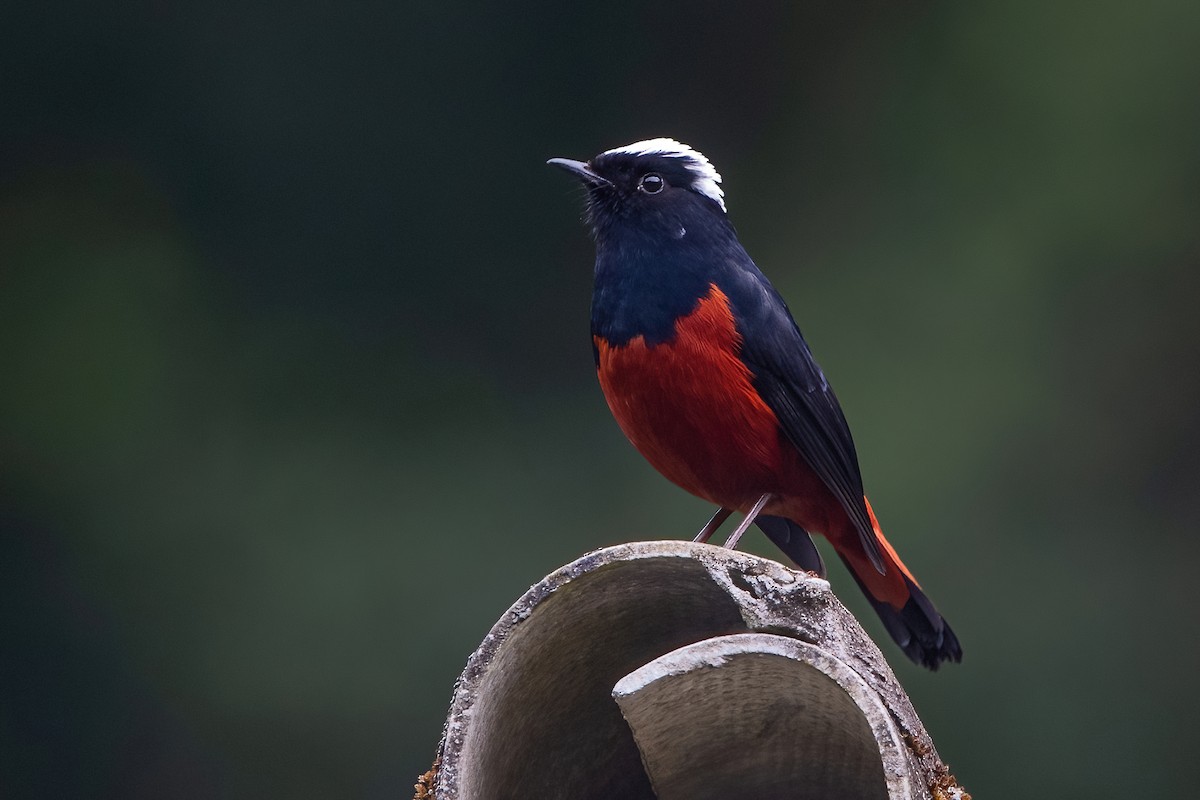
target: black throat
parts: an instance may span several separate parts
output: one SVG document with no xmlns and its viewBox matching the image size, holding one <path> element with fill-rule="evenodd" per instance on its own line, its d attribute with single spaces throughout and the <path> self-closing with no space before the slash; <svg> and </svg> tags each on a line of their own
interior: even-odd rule
<svg viewBox="0 0 1200 800">
<path fill-rule="evenodd" d="M 676 320 L 692 312 L 714 283 L 721 284 L 722 275 L 743 253 L 730 223 L 706 198 L 697 197 L 661 213 L 628 215 L 595 213 L 593 222 L 597 251 L 592 309 L 592 333 L 614 346 L 621 346 L 640 335 L 649 347 L 673 340 Z"/>
</svg>

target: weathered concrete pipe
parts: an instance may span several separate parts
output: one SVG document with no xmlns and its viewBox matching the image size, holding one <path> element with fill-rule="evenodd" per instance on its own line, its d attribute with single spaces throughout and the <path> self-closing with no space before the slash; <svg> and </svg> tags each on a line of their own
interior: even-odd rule
<svg viewBox="0 0 1200 800">
<path fill-rule="evenodd" d="M 440 748 L 433 795 L 439 800 L 571 799 L 838 798 L 842 800 L 951 800 L 968 797 L 953 780 L 879 650 L 831 592 L 827 581 L 747 553 L 687 542 L 661 541 L 614 546 L 585 555 L 537 583 L 504 614 L 471 657 L 458 681 Z"/>
</svg>

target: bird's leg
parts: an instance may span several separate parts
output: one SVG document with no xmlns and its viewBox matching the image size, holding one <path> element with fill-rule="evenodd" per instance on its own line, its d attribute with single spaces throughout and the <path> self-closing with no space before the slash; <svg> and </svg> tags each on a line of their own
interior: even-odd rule
<svg viewBox="0 0 1200 800">
<path fill-rule="evenodd" d="M 693 541 L 700 543 L 706 543 L 711 537 L 731 514 L 733 510 L 721 506 L 696 536 Z"/>
<path fill-rule="evenodd" d="M 729 549 L 735 549 L 740 538 L 760 513 L 765 506 L 774 496 L 770 493 L 766 493 L 760 497 L 747 514 L 741 523 L 728 538 L 725 542 L 723 546 Z"/>
</svg>

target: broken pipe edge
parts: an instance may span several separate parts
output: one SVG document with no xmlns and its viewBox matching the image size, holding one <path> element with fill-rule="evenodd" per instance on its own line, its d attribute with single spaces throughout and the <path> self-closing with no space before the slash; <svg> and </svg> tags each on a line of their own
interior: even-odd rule
<svg viewBox="0 0 1200 800">
<path fill-rule="evenodd" d="M 458 681 L 442 739 L 433 796 L 440 800 L 522 797 L 569 798 L 658 798 L 715 796 L 723 781 L 736 781 L 742 793 L 756 787 L 764 798 L 793 772 L 852 797 L 921 800 L 969 799 L 949 774 L 911 704 L 878 649 L 822 579 L 747 553 L 691 542 L 661 541 L 625 544 L 594 551 L 551 574 L 529 589 L 497 622 L 471 657 Z M 774 714 L 776 758 L 763 742 L 726 743 L 727 750 L 705 760 L 697 758 L 696 739 L 658 735 L 689 718 L 688 731 L 709 721 L 748 720 L 754 714 Z M 795 714 L 780 716 L 778 697 L 792 697 Z M 687 784 L 698 763 L 705 764 L 705 781 Z M 870 767 L 859 761 L 864 740 L 872 746 Z M 738 686 L 738 691 L 712 691 L 713 687 Z"/>
</svg>

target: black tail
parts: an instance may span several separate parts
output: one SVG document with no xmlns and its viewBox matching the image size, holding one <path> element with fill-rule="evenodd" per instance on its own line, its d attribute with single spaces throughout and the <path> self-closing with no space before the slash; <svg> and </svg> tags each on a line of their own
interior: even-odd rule
<svg viewBox="0 0 1200 800">
<path fill-rule="evenodd" d="M 962 651 L 959 641 L 951 628 L 920 588 L 906 576 L 902 576 L 911 596 L 902 608 L 897 610 L 886 602 L 876 600 L 858 577 L 848 561 L 847 566 L 891 636 L 912 661 L 934 671 L 945 661 L 962 662 Z"/>
<path fill-rule="evenodd" d="M 792 521 L 784 517 L 759 515 L 755 522 L 771 541 L 802 569 L 814 573 L 824 578 L 826 574 L 826 569 L 820 554 L 807 531 Z"/>
</svg>

